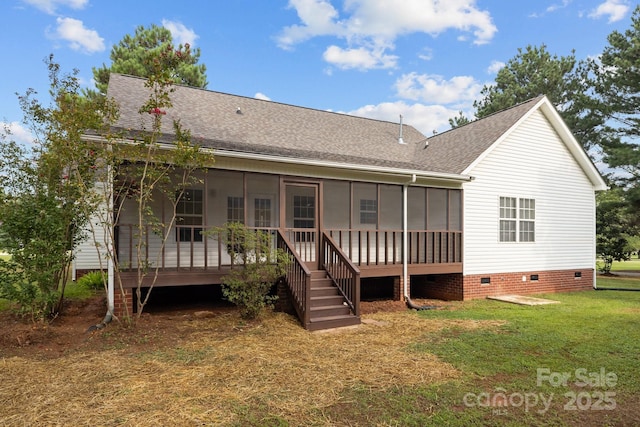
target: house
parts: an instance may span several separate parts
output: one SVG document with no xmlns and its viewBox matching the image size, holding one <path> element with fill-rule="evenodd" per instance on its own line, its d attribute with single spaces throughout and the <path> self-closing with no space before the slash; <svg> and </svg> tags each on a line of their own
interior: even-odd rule
<svg viewBox="0 0 640 427">
<path fill-rule="evenodd" d="M 202 184 L 187 190 L 188 202 L 177 206 L 182 220 L 162 253 L 153 239 L 146 244 L 147 256 L 159 256 L 161 273 L 155 286 L 217 284 L 234 262 L 217 239 L 203 236 L 198 231 L 234 220 L 271 233 L 274 244 L 288 251 L 294 259 L 286 278 L 286 291 L 304 327 L 315 330 L 359 322 L 360 299 L 382 291 L 390 298 L 428 297 L 461 300 L 513 293 L 524 294 L 591 289 L 595 281 L 595 192 L 606 188 L 603 179 L 547 98 L 542 96 L 456 129 L 427 138 L 410 125 L 362 118 L 188 87 L 178 86 L 172 94 L 173 107 L 167 111 L 163 132 L 170 143 L 172 119 L 179 119 L 203 148 L 214 149 L 216 163 L 203 178 Z M 121 106 L 118 127 L 131 133 L 141 129 L 139 109 L 148 96 L 143 79 L 113 73 L 107 93 Z M 116 226 L 119 262 L 134 267 L 138 262 L 131 244 L 135 217 L 125 212 Z M 77 253 L 77 270 L 96 269 L 95 254 L 86 246 Z M 132 303 L 133 271 L 126 296 L 115 295 L 115 307 Z M 161 200 L 155 208 L 164 209 Z"/>
</svg>

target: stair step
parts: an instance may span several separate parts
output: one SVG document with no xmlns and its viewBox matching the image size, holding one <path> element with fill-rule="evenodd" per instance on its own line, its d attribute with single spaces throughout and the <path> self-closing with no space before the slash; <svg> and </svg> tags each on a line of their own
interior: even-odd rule
<svg viewBox="0 0 640 427">
<path fill-rule="evenodd" d="M 350 326 L 359 325 L 361 322 L 359 317 L 352 315 L 335 315 L 333 316 L 328 316 L 312 318 L 307 326 L 306 330 L 315 331 L 319 330 Z"/>
<path fill-rule="evenodd" d="M 323 317 L 341 315 L 350 315 L 351 311 L 350 307 L 346 305 L 341 304 L 339 305 L 331 305 L 315 307 L 310 307 L 310 314 L 311 318 Z"/>
<path fill-rule="evenodd" d="M 343 302 L 345 301 L 343 296 L 338 294 L 339 295 L 317 296 L 311 296 L 311 307 L 332 306 L 344 305 Z"/>
<path fill-rule="evenodd" d="M 311 278 L 312 280 L 317 279 L 323 279 L 327 277 L 327 274 L 325 270 L 312 270 L 311 273 Z"/>
<path fill-rule="evenodd" d="M 324 280 L 324 279 L 321 281 L 316 281 L 312 280 L 311 285 L 311 289 L 319 288 L 334 287 L 333 283 L 329 280 Z"/>
<path fill-rule="evenodd" d="M 337 287 L 333 286 L 325 286 L 327 287 L 322 287 L 312 288 L 311 291 L 311 298 L 323 296 L 337 296 L 341 295 Z"/>
</svg>

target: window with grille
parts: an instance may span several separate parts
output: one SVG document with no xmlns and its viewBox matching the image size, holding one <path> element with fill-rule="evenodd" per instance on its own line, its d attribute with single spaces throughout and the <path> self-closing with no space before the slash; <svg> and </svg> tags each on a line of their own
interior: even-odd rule
<svg viewBox="0 0 640 427">
<path fill-rule="evenodd" d="M 499 242 L 535 242 L 535 199 L 508 197 L 500 197 L 499 202 Z"/>
<path fill-rule="evenodd" d="M 360 199 L 360 224 L 377 224 L 377 201 L 370 199 Z"/>
<path fill-rule="evenodd" d="M 535 200 L 531 199 L 519 198 L 519 238 L 520 242 L 535 242 Z"/>
<path fill-rule="evenodd" d="M 293 218 L 294 228 L 315 228 L 315 196 L 297 195 L 293 195 Z"/>
<path fill-rule="evenodd" d="M 227 201 L 227 222 L 236 222 L 244 224 L 244 197 L 228 196 Z"/>
<path fill-rule="evenodd" d="M 254 219 L 256 227 L 271 227 L 271 199 L 265 198 L 256 198 L 254 202 Z"/>
<path fill-rule="evenodd" d="M 176 240 L 183 242 L 202 242 L 203 238 L 202 234 L 203 228 L 203 191 L 198 189 L 186 189 L 181 194 L 177 193 L 176 216 Z"/>
</svg>

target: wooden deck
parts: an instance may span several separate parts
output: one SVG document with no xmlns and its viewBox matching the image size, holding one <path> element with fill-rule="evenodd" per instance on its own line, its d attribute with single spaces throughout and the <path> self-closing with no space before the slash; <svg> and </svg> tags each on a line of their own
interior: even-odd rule
<svg viewBox="0 0 640 427">
<path fill-rule="evenodd" d="M 157 249 L 157 234 L 147 232 L 140 256 L 150 260 L 142 286 L 150 286 L 155 279 L 155 286 L 172 286 L 221 284 L 221 279 L 230 269 L 239 267 L 229 256 L 226 248 L 218 238 L 210 236 L 194 242 L 169 241 L 162 249 Z M 402 230 L 364 230 L 332 229 L 324 232 L 357 268 L 362 278 L 397 276 L 402 275 Z M 412 275 L 462 273 L 462 231 L 418 231 L 409 231 L 408 244 L 408 273 Z M 129 288 L 137 286 L 137 252 L 134 240 L 135 233 L 132 225 L 122 225 L 117 228 L 117 251 L 121 266 L 133 268 L 122 268 L 123 287 Z M 318 267 L 323 256 L 321 246 L 314 244 L 323 238 L 316 234 L 294 232 L 282 233 L 305 263 L 316 262 Z M 278 228 L 260 229 L 270 234 L 275 248 Z M 189 227 L 177 227 L 176 234 L 180 234 L 180 229 Z M 188 235 L 196 235 L 190 231 Z M 158 273 L 156 278 L 156 265 Z"/>
<path fill-rule="evenodd" d="M 287 268 L 285 279 L 291 298 L 292 304 L 303 326 L 311 331 L 360 324 L 360 304 L 361 278 L 400 276 L 403 274 L 402 250 L 397 243 L 402 242 L 403 232 L 396 230 L 371 231 L 355 230 L 331 230 L 318 233 L 311 231 L 264 229 L 272 237 L 272 248 L 286 251 L 292 261 Z M 141 287 L 184 286 L 221 284 L 223 277 L 235 268 L 243 268 L 241 264 L 235 263 L 220 239 L 205 237 L 186 242 L 173 242 L 175 246 L 164 246 L 159 250 L 153 251 L 153 235 L 148 233 L 143 245 L 135 246 L 132 237 L 125 242 L 119 237 L 118 257 L 135 268 L 121 271 L 119 275 L 123 288 L 136 288 L 142 276 Z M 462 232 L 445 231 L 411 231 L 408 237 L 408 274 L 413 275 L 462 273 Z M 143 275 L 137 268 L 137 257 L 154 260 Z M 189 230 L 188 235 L 195 236 L 194 230 Z M 128 231 L 124 235 L 133 236 L 133 232 Z"/>
</svg>

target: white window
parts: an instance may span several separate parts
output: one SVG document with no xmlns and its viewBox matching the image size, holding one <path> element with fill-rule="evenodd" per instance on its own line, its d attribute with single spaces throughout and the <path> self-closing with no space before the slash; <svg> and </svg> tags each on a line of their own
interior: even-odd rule
<svg viewBox="0 0 640 427">
<path fill-rule="evenodd" d="M 516 242 L 516 236 L 517 214 L 516 202 L 516 198 L 508 197 L 500 197 L 500 242 Z"/>
<path fill-rule="evenodd" d="M 198 189 L 186 189 L 181 193 L 177 193 L 176 216 L 177 231 L 176 240 L 182 242 L 203 242 L 202 234 L 203 214 L 203 191 Z"/>
<path fill-rule="evenodd" d="M 227 196 L 227 222 L 235 222 L 239 223 L 244 224 L 244 197 Z"/>
<path fill-rule="evenodd" d="M 499 242 L 535 242 L 535 199 L 508 197 L 500 197 L 499 205 Z"/>
<path fill-rule="evenodd" d="M 360 224 L 377 224 L 377 201 L 368 199 L 360 199 Z"/>
<path fill-rule="evenodd" d="M 535 199 L 529 199 L 519 198 L 519 241 L 524 242 L 535 242 Z"/>
</svg>

